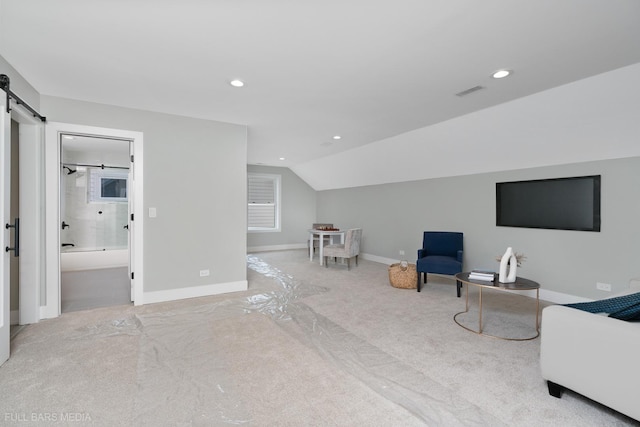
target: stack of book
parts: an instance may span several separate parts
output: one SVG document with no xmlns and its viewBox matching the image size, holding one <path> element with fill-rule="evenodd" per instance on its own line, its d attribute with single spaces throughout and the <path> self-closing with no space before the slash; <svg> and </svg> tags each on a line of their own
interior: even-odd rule
<svg viewBox="0 0 640 427">
<path fill-rule="evenodd" d="M 469 279 L 473 280 L 488 281 L 494 281 L 495 275 L 496 274 L 492 271 L 486 270 L 472 270 L 469 275 Z"/>
</svg>

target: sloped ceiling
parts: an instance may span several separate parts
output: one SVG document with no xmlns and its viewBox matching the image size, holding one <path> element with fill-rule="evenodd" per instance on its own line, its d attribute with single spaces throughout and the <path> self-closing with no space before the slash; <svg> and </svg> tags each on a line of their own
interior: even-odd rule
<svg viewBox="0 0 640 427">
<path fill-rule="evenodd" d="M 292 169 L 316 190 L 323 190 L 471 174 L 628 157 L 640 156 L 640 64 L 636 64 L 502 104 L 337 154 L 296 165 Z"/>
<path fill-rule="evenodd" d="M 0 0 L 0 54 L 41 94 L 248 125 L 249 132 L 248 163 L 290 167 L 318 188 L 336 188 L 354 184 L 334 177 L 332 185 L 322 184 L 325 163 L 339 159 L 353 167 L 352 157 L 354 148 L 366 151 L 440 131 L 450 123 L 465 125 L 473 113 L 640 62 L 640 3 L 636 0 L 547 0 L 525 1 L 497 0 L 372 0 L 332 1 L 252 0 L 228 1 L 180 0 L 95 1 L 73 0 Z M 474 151 L 475 138 L 456 138 L 458 144 L 429 148 L 434 170 L 459 170 L 461 154 L 474 152 L 479 164 L 492 164 L 493 156 L 504 149 L 487 136 L 479 153 Z M 376 161 L 391 169 L 377 175 L 390 177 L 411 176 L 401 162 Z M 500 68 L 513 69 L 514 75 L 502 80 L 491 79 L 490 74 Z M 227 83 L 237 77 L 247 82 L 243 88 L 233 88 Z M 462 98 L 455 94 L 476 86 L 484 88 Z M 372 174 L 364 169 L 358 182 L 372 183 L 380 180 L 363 178 Z M 377 164 L 373 153 L 367 162 Z"/>
</svg>

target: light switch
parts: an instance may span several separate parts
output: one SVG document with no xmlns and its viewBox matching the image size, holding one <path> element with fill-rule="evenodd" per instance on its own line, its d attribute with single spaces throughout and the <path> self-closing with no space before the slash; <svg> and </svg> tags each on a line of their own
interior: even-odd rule
<svg viewBox="0 0 640 427">
<path fill-rule="evenodd" d="M 149 217 L 151 218 L 155 218 L 157 215 L 157 211 L 155 207 L 150 207 L 149 210 Z"/>
</svg>

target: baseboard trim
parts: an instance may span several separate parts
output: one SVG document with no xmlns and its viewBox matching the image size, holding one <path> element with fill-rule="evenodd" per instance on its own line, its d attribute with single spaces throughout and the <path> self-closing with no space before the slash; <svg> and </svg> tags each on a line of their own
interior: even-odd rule
<svg viewBox="0 0 640 427">
<path fill-rule="evenodd" d="M 590 302 L 595 300 L 587 298 L 557 292 L 555 291 L 540 289 L 540 299 L 546 301 L 551 302 L 557 304 L 563 304 L 583 302 Z"/>
<path fill-rule="evenodd" d="M 594 300 L 592 299 L 566 294 L 540 288 L 540 300 L 556 304 L 563 304 L 581 302 L 589 302 Z M 248 248 L 248 252 L 272 251 L 294 249 L 305 249 L 307 248 L 306 244 L 295 244 L 291 245 L 282 245 L 255 247 Z M 388 265 L 401 262 L 401 260 L 389 258 L 367 253 L 361 253 L 360 256 L 362 259 Z M 507 291 L 520 295 L 528 296 L 535 299 L 535 291 Z M 453 281 L 453 276 L 437 275 L 444 278 L 449 278 Z"/>
<path fill-rule="evenodd" d="M 400 260 L 397 260 L 393 259 L 365 253 L 361 253 L 360 256 L 361 258 L 366 260 L 380 263 L 389 265 L 400 262 Z"/>
<path fill-rule="evenodd" d="M 220 294 L 233 292 L 246 291 L 248 288 L 248 280 L 241 281 L 221 283 L 185 288 L 181 288 L 168 290 L 148 292 L 144 292 L 142 304 L 149 304 L 179 300 Z"/>
<path fill-rule="evenodd" d="M 247 247 L 247 253 L 256 252 L 277 251 L 281 250 L 304 249 L 308 249 L 308 243 L 303 243 L 299 244 L 276 245 L 268 246 L 263 246 Z M 362 259 L 389 265 L 391 264 L 400 262 L 400 260 L 393 259 L 365 253 L 362 253 L 358 256 Z"/>
<path fill-rule="evenodd" d="M 587 302 L 594 301 L 591 299 L 562 293 L 541 288 L 539 291 L 539 300 L 555 304 L 563 304 L 581 302 Z M 507 292 L 532 298 L 536 298 L 536 291 L 534 290 L 512 291 L 514 290 L 503 290 L 503 292 Z"/>
<path fill-rule="evenodd" d="M 278 251 L 281 250 L 304 249 L 308 249 L 308 243 L 300 243 L 296 244 L 273 245 L 265 246 L 256 246 L 247 248 L 247 253 L 256 252 Z"/>
<path fill-rule="evenodd" d="M 51 305 L 43 305 L 45 306 L 40 306 L 40 320 L 47 319 L 52 319 L 58 317 L 60 314 L 59 309 L 57 309 Z"/>
<path fill-rule="evenodd" d="M 564 304 L 580 302 L 587 302 L 594 301 L 591 299 L 562 293 L 540 288 L 540 300 L 557 304 Z M 361 255 L 363 259 L 381 263 L 389 265 L 400 262 L 400 260 L 393 259 L 370 254 L 362 253 Z M 528 296 L 535 299 L 536 294 L 534 290 L 529 291 L 507 291 L 520 295 Z M 439 276 L 453 279 L 453 276 L 447 276 L 437 275 Z"/>
</svg>

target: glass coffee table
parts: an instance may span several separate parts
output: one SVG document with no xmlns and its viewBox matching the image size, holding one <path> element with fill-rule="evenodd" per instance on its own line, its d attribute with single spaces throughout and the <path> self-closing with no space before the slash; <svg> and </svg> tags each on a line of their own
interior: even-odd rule
<svg viewBox="0 0 640 427">
<path fill-rule="evenodd" d="M 465 311 L 458 313 L 454 315 L 454 321 L 460 326 L 465 329 L 480 335 L 483 335 L 506 340 L 523 341 L 535 339 L 539 336 L 539 292 L 540 286 L 537 282 L 527 279 L 521 277 L 517 277 L 515 282 L 511 283 L 502 283 L 498 281 L 497 277 L 492 281 L 485 281 L 469 279 L 469 272 L 455 274 L 455 279 L 465 284 L 466 292 L 466 296 Z M 529 337 L 519 338 L 512 338 L 483 333 L 483 321 L 482 317 L 483 309 L 483 288 L 505 291 L 527 291 L 536 290 L 535 305 L 535 335 Z M 458 316 L 469 312 L 469 286 L 474 286 L 478 288 L 479 300 L 478 313 L 479 311 L 478 325 L 478 329 L 475 330 L 464 325 L 457 319 Z"/>
</svg>

